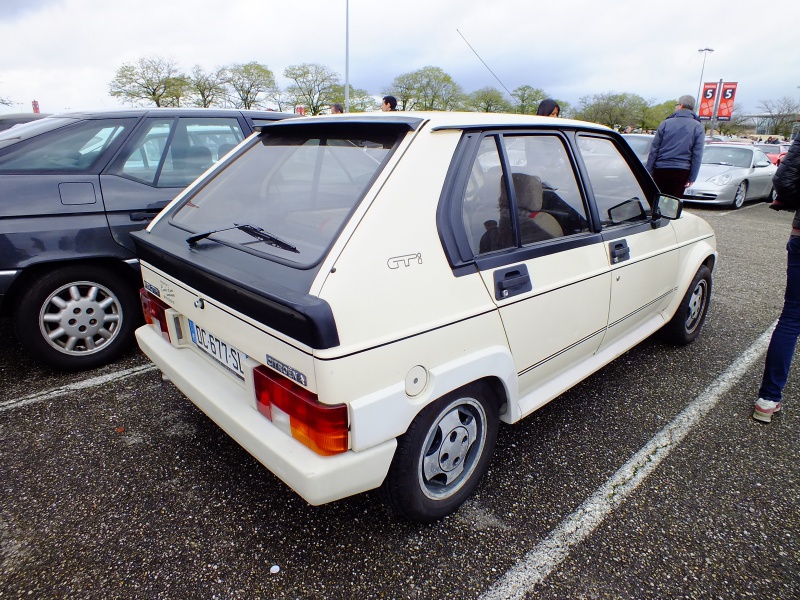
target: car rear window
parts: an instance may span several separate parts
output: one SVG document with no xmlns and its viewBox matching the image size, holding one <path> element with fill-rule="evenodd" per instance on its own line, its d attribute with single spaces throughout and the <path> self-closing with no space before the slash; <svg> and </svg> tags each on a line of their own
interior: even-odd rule
<svg viewBox="0 0 800 600">
<path fill-rule="evenodd" d="M 245 152 L 219 172 L 173 215 L 170 223 L 186 230 L 191 235 L 220 230 L 197 243 L 220 243 L 246 251 L 309 266 L 319 261 L 333 241 L 398 142 L 400 135 L 393 130 L 384 134 L 363 129 L 329 128 L 322 131 L 316 128 L 298 128 L 297 133 L 290 131 L 263 134 L 254 140 Z"/>
</svg>

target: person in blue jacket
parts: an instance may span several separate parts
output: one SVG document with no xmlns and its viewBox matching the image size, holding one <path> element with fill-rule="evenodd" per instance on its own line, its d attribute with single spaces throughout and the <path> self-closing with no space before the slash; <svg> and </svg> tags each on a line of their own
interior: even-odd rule
<svg viewBox="0 0 800 600">
<path fill-rule="evenodd" d="M 680 198 L 683 197 L 684 191 L 695 181 L 700 167 L 705 139 L 704 129 L 698 117 L 693 111 L 695 103 L 693 96 L 685 95 L 678 99 L 675 112 L 664 120 L 659 126 L 654 137 L 646 166 L 661 192 Z"/>
</svg>

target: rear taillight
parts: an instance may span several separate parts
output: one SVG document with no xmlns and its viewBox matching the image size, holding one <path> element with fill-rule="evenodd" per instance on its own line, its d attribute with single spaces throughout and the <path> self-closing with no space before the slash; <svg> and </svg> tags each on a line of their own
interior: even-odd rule
<svg viewBox="0 0 800 600">
<path fill-rule="evenodd" d="M 327 405 L 319 402 L 316 395 L 290 380 L 260 365 L 253 372 L 254 384 L 258 409 L 261 413 L 296 439 L 320 455 L 331 455 L 345 452 L 348 448 L 348 419 L 347 406 L 343 404 Z"/>
<path fill-rule="evenodd" d="M 166 312 L 171 307 L 150 292 L 142 288 L 140 291 L 140 298 L 145 320 L 146 323 L 155 327 L 167 341 L 171 341 L 168 329 L 167 322 Z"/>
</svg>

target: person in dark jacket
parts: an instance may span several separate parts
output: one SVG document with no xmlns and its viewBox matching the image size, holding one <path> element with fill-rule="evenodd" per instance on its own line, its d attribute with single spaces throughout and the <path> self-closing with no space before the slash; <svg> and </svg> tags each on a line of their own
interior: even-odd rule
<svg viewBox="0 0 800 600">
<path fill-rule="evenodd" d="M 560 113 L 560 105 L 556 101 L 551 98 L 545 98 L 539 105 L 537 111 L 537 115 L 542 116 L 559 117 Z"/>
<path fill-rule="evenodd" d="M 687 95 L 680 97 L 676 105 L 676 111 L 660 124 L 653 139 L 646 166 L 661 192 L 680 198 L 683 196 L 685 189 L 695 181 L 700 167 L 705 139 L 704 128 L 694 111 L 694 97 Z"/>
<path fill-rule="evenodd" d="M 777 195 L 776 201 L 769 207 L 778 210 L 795 210 L 792 229 L 787 246 L 787 281 L 784 298 L 784 305 L 776 327 L 773 332 L 767 352 L 762 380 L 752 417 L 759 422 L 770 423 L 774 414 L 782 410 L 782 391 L 786 384 L 797 341 L 800 334 L 800 136 L 797 136 L 773 177 L 773 186 Z"/>
</svg>

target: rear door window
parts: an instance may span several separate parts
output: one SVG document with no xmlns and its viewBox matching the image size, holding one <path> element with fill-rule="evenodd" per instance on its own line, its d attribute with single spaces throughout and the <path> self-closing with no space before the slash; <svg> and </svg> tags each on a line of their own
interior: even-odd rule
<svg viewBox="0 0 800 600">
<path fill-rule="evenodd" d="M 149 118 L 130 146 L 113 164 L 108 173 L 118 175 L 157 187 L 185 187 L 245 138 L 237 118 L 214 118 L 182 117 L 180 118 Z"/>
</svg>

